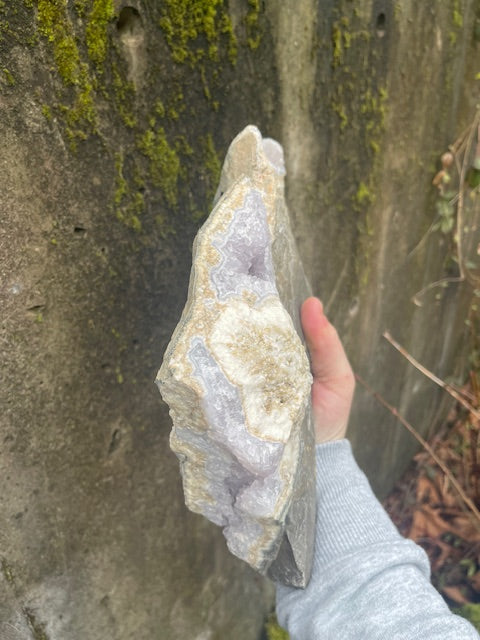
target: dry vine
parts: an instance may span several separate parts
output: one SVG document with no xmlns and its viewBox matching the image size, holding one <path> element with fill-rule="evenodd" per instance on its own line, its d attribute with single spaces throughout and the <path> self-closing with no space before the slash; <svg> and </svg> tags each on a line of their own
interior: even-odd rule
<svg viewBox="0 0 480 640">
<path fill-rule="evenodd" d="M 448 147 L 449 150 L 442 155 L 441 159 L 442 169 L 434 176 L 433 183 L 438 189 L 440 197 L 448 193 L 446 190 L 451 178 L 449 171 L 454 162 L 459 176 L 458 193 L 450 199 L 447 206 L 456 206 L 456 219 L 454 239 L 456 246 L 456 258 L 458 263 L 459 275 L 446 277 L 440 279 L 427 285 L 413 296 L 412 300 L 418 307 L 422 304 L 420 298 L 428 291 L 440 286 L 445 286 L 451 283 L 469 282 L 474 287 L 480 286 L 480 277 L 468 267 L 465 260 L 464 243 L 464 213 L 465 193 L 468 186 L 467 177 L 469 169 L 480 170 L 480 110 L 477 110 L 472 123 L 467 127 L 453 144 Z M 475 142 L 476 145 L 472 163 L 472 149 Z M 479 186 L 475 186 L 473 190 L 477 191 Z M 432 225 L 431 230 L 436 226 Z"/>
<path fill-rule="evenodd" d="M 364 380 L 357 374 L 355 374 L 357 381 L 381 404 L 390 411 L 391 414 L 409 431 L 428 453 L 433 459 L 451 483 L 463 502 L 470 511 L 474 519 L 476 528 L 480 530 L 480 512 L 475 505 L 472 500 L 468 497 L 463 489 L 451 472 L 446 466 L 429 444 L 418 432 L 400 413 L 397 408 L 389 403 Z"/>
</svg>

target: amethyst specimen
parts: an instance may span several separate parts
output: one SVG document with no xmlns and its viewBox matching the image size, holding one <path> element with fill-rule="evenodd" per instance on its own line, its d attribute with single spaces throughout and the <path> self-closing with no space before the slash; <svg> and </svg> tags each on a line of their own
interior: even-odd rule
<svg viewBox="0 0 480 640">
<path fill-rule="evenodd" d="M 157 379 L 162 396 L 169 405 L 173 423 L 170 444 L 180 461 L 186 505 L 222 527 L 229 549 L 261 573 L 286 584 L 306 587 L 310 572 L 315 514 L 314 489 L 314 442 L 309 399 L 311 380 L 308 361 L 300 336 L 298 311 L 301 302 L 310 292 L 293 239 L 284 198 L 284 168 L 282 147 L 274 141 L 262 138 L 257 128 L 249 125 L 233 142 L 226 157 L 214 209 L 195 239 L 188 299 L 184 311 L 167 349 Z"/>
</svg>

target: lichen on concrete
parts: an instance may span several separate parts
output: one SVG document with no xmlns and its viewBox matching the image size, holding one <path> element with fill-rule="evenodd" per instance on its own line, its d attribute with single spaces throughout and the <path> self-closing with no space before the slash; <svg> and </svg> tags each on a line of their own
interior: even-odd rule
<svg viewBox="0 0 480 640">
<path fill-rule="evenodd" d="M 38 30 L 52 50 L 57 72 L 65 88 L 61 93 L 61 99 L 55 104 L 49 105 L 55 112 L 63 126 L 63 131 L 71 149 L 76 150 L 78 143 L 97 132 L 97 110 L 94 97 L 98 84 L 95 74 L 91 72 L 89 59 L 82 59 L 77 37 L 68 9 L 66 0 L 39 0 L 37 15 Z M 111 15 L 108 11 L 108 0 L 102 1 L 98 0 L 93 5 L 86 27 L 87 50 L 92 56 L 92 61 L 98 66 L 103 59 L 106 45 L 104 31 L 106 16 Z M 87 6 L 76 4 L 76 8 L 83 7 Z"/>
<path fill-rule="evenodd" d="M 24 610 L 24 613 L 33 636 L 33 640 L 49 640 L 48 636 L 45 629 L 45 625 L 38 621 L 36 616 L 33 611 L 28 608 Z"/>
<path fill-rule="evenodd" d="M 348 17 L 342 16 L 341 18 L 333 23 L 332 30 L 332 41 L 333 51 L 332 64 L 334 68 L 342 64 L 345 51 L 351 47 L 352 35 L 349 29 L 349 25 L 350 25 Z"/>
<path fill-rule="evenodd" d="M 386 87 L 380 87 L 375 90 L 369 87 L 364 93 L 361 98 L 360 113 L 365 116 L 365 131 L 367 135 L 367 142 L 373 152 L 377 154 L 380 149 L 381 139 L 383 133 L 387 111 L 388 93 Z"/>
<path fill-rule="evenodd" d="M 0 565 L 1 565 L 1 569 L 5 579 L 6 580 L 8 584 L 13 586 L 15 581 L 14 579 L 14 575 L 13 571 L 11 567 L 5 558 L 2 558 Z"/>
<path fill-rule="evenodd" d="M 201 140 L 203 166 L 205 170 L 206 188 L 206 197 L 207 203 L 211 203 L 213 200 L 220 176 L 222 163 L 218 153 L 215 147 L 212 135 L 210 133 Z"/>
<path fill-rule="evenodd" d="M 75 0 L 72 12 L 66 0 L 39 0 L 36 21 L 38 34 L 53 58 L 59 83 L 56 99 L 40 106 L 44 117 L 54 126 L 58 126 L 70 149 L 75 152 L 81 143 L 93 136 L 103 137 L 99 125 L 99 110 L 102 102 L 111 102 L 114 118 L 120 118 L 125 128 L 132 131 L 129 142 L 119 150 L 110 150 L 114 166 L 115 186 L 112 205 L 118 220 L 137 231 L 142 229 L 141 216 L 145 208 L 145 189 L 161 191 L 160 201 L 167 207 L 177 207 L 179 182 L 185 172 L 181 159 L 198 152 L 206 179 L 206 198 L 211 199 L 214 189 L 212 184 L 218 176 L 219 166 L 211 135 L 207 134 L 192 148 L 182 133 L 173 134 L 169 123 L 179 123 L 186 108 L 182 83 L 173 81 L 162 96 L 155 98 L 154 107 L 145 109 L 136 102 L 136 91 L 134 82 L 126 78 L 126 66 L 119 60 L 120 48 L 112 39 L 114 31 L 109 28 L 115 17 L 114 0 Z M 169 0 L 159 7 L 157 20 L 174 61 L 196 67 L 207 101 L 215 112 L 221 106 L 213 91 L 219 77 L 219 68 L 222 58 L 234 63 L 237 55 L 237 42 L 225 0 Z M 253 30 L 258 18 L 259 5 L 250 0 L 248 20 Z M 139 154 L 140 162 L 130 160 L 134 154 Z M 133 178 L 131 172 L 133 165 L 137 179 Z M 139 180 L 142 184 L 141 188 L 134 184 Z M 177 131 L 185 128 L 180 124 Z M 163 219 L 165 214 L 156 214 Z"/>
<path fill-rule="evenodd" d="M 149 128 L 138 138 L 138 148 L 141 153 L 149 159 L 149 177 L 153 185 L 161 189 L 167 204 L 171 206 L 175 206 L 178 200 L 177 191 L 178 181 L 181 171 L 181 164 L 176 150 L 169 142 L 164 127 L 158 124 L 155 118 L 151 118 Z"/>
<path fill-rule="evenodd" d="M 232 60 L 236 53 L 237 46 L 232 24 L 223 0 L 165 0 L 159 24 L 163 31 L 174 61 L 180 63 L 188 63 L 193 66 L 201 60 L 219 61 L 219 45 L 222 39 L 227 39 L 229 54 Z"/>
<path fill-rule="evenodd" d="M 451 19 L 452 23 L 452 28 L 449 34 L 450 43 L 453 47 L 456 43 L 458 38 L 459 31 L 463 28 L 463 17 L 461 9 L 459 0 L 454 0 Z"/>
<path fill-rule="evenodd" d="M 91 10 L 88 16 L 85 32 L 85 37 L 88 53 L 90 58 L 97 66 L 101 71 L 101 66 L 106 57 L 108 46 L 107 26 L 111 22 L 115 15 L 113 0 L 93 0 Z"/>
<path fill-rule="evenodd" d="M 145 203 L 143 189 L 143 182 L 137 182 L 137 188 L 131 184 L 127 180 L 124 175 L 124 155 L 123 150 L 115 153 L 115 181 L 114 204 L 115 213 L 118 220 L 136 232 L 140 232 L 142 229 L 141 216 L 145 209 Z"/>
<path fill-rule="evenodd" d="M 58 72 L 65 84 L 78 84 L 80 71 L 80 57 L 77 45 L 75 39 L 73 29 L 68 17 L 66 0 L 38 0 L 38 10 L 37 14 L 38 26 L 40 33 L 45 37 L 52 47 L 54 58 Z"/>
<path fill-rule="evenodd" d="M 356 213 L 356 248 L 355 269 L 361 289 L 367 284 L 372 240 L 374 233 L 374 227 L 370 210 L 376 199 L 378 172 L 377 158 L 381 151 L 388 106 L 388 93 L 377 64 L 380 57 L 380 48 L 384 42 L 381 38 L 374 39 L 371 29 L 371 14 L 351 6 L 349 2 L 342 2 L 334 11 L 335 18 L 332 22 L 330 43 L 331 59 L 330 106 L 338 127 L 337 139 L 345 167 L 345 173 L 352 188 L 333 205 L 337 211 L 352 210 Z M 371 73 L 358 75 L 358 58 L 367 60 Z M 357 141 L 358 153 L 353 153 L 347 140 L 353 135 Z"/>
<path fill-rule="evenodd" d="M 287 631 L 285 630 L 279 625 L 275 614 L 271 614 L 269 617 L 265 626 L 265 631 L 267 636 L 267 640 L 289 640 L 290 637 Z"/>
<path fill-rule="evenodd" d="M 125 126 L 132 129 L 136 127 L 138 123 L 135 113 L 135 107 L 134 103 L 135 97 L 135 89 L 134 84 L 123 77 L 117 65 L 114 63 L 112 66 L 112 76 L 113 100 L 115 107 Z"/>
<path fill-rule="evenodd" d="M 8 58 L 6 51 L 10 45 L 26 45 L 31 43 L 32 39 L 32 32 L 31 28 L 32 24 L 33 6 L 31 0 L 26 0 L 13 3 L 2 0 L 0 3 L 0 45 L 2 45 L 2 60 L 6 61 Z"/>
<path fill-rule="evenodd" d="M 258 48 L 260 44 L 262 36 L 261 26 L 259 20 L 261 7 L 260 6 L 260 0 L 248 0 L 248 10 L 245 19 L 247 38 L 247 44 L 250 49 L 254 50 Z"/>
<path fill-rule="evenodd" d="M 15 613 L 29 605 L 28 594 L 37 593 L 32 609 L 51 637 L 66 639 L 73 628 L 79 637 L 95 640 L 109 633 L 118 640 L 133 636 L 169 640 L 203 637 L 249 640 L 259 637 L 263 611 L 271 607 L 262 597 L 262 585 L 223 552 L 222 542 L 199 518 L 182 513 L 176 465 L 166 447 L 168 415 L 151 394 L 152 373 L 186 287 L 191 241 L 198 223 L 193 214 L 205 215 L 208 185 L 204 139 L 210 133 L 217 156 L 222 157 L 232 131 L 252 118 L 285 145 L 291 175 L 287 191 L 295 217 L 295 232 L 317 293 L 323 296 L 359 370 L 365 361 L 380 393 L 398 392 L 394 404 L 405 407 L 414 381 L 375 337 L 386 327 L 401 334 L 420 358 L 434 364 L 441 346 L 443 375 L 458 366 L 465 305 L 456 297 L 454 313 L 436 303 L 410 312 L 409 293 L 442 275 L 441 255 L 429 240 L 428 265 L 423 265 L 423 246 L 404 261 L 433 220 L 434 207 L 425 206 L 431 187 L 430 160 L 467 125 L 478 87 L 469 82 L 475 72 L 474 16 L 478 10 L 472 0 L 462 0 L 463 28 L 454 25 L 453 2 L 437 3 L 434 15 L 427 3 L 315 2 L 260 2 L 261 47 L 249 48 L 245 18 L 250 8 L 248 0 L 227 3 L 238 40 L 235 69 L 229 57 L 230 36 L 219 32 L 218 62 L 209 58 L 207 36 L 188 41 L 188 48 L 204 47 L 205 55 L 195 66 L 175 62 L 160 23 L 164 2 L 115 3 L 116 11 L 129 4 L 138 9 L 138 36 L 145 65 L 138 79 L 116 21 L 105 24 L 106 56 L 100 65 L 89 54 L 85 35 L 93 0 L 68 0 L 67 24 L 58 24 L 66 36 L 71 35 L 88 74 L 77 83 L 64 81 L 55 61 L 54 44 L 39 29 L 37 0 L 1 0 L 0 7 L 0 54 L 16 85 L 0 74 L 3 109 L 1 132 L 3 237 L 2 270 L 6 275 L 2 301 L 5 364 L 2 388 L 2 463 L 5 469 L 3 550 L 15 575 L 16 589 L 11 588 L 2 572 L 2 604 Z M 394 425 L 372 416 L 368 400 L 361 399 L 350 430 L 362 461 L 378 491 L 385 491 L 414 452 Z M 170 207 L 150 176 L 150 160 L 137 147 L 153 116 L 186 173 L 177 180 L 177 205 Z M 70 153 L 66 107 L 73 107 L 85 83 L 80 112 L 92 102 L 97 117 L 71 123 L 78 152 Z M 427 423 L 436 400 L 421 390 L 409 418 L 420 425 Z M 333 68 L 332 25 L 347 16 L 349 27 L 342 25 L 342 62 Z M 385 131 L 366 130 L 369 122 L 380 123 L 379 90 L 387 87 Z M 372 433 L 385 455 L 381 461 L 362 445 Z M 29 293 L 40 290 L 46 308 L 30 311 Z M 386 31 L 382 40 L 376 33 L 376 11 L 386 12 Z M 123 444 L 110 456 L 109 442 L 120 424 Z M 199 67 L 203 65 L 211 100 L 203 94 Z M 111 334 L 114 326 L 129 349 L 120 355 L 120 341 Z M 415 64 L 429 50 L 428 66 Z M 457 33 L 455 48 L 449 44 L 449 32 Z M 344 33 L 352 35 L 349 48 L 343 46 Z M 205 610 L 207 585 L 212 595 Z"/>
<path fill-rule="evenodd" d="M 15 79 L 14 77 L 8 68 L 4 67 L 2 70 L 4 77 L 5 80 L 8 86 L 14 86 L 15 84 Z"/>
</svg>

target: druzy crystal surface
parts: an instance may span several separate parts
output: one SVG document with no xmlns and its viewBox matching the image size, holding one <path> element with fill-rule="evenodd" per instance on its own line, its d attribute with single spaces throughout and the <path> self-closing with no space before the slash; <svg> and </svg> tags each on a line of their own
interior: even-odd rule
<svg viewBox="0 0 480 640">
<path fill-rule="evenodd" d="M 232 142 L 225 161 L 213 211 L 195 238 L 188 298 L 183 314 L 168 346 L 157 379 L 162 396 L 169 406 L 173 425 L 169 444 L 180 460 L 186 506 L 222 527 L 230 551 L 259 571 L 285 584 L 304 587 L 308 582 L 312 556 L 315 513 L 314 486 L 314 442 L 309 402 L 311 378 L 308 359 L 301 338 L 298 314 L 301 302 L 310 292 L 292 234 L 284 198 L 284 168 L 282 147 L 275 141 L 262 138 L 257 128 L 249 126 Z"/>
</svg>

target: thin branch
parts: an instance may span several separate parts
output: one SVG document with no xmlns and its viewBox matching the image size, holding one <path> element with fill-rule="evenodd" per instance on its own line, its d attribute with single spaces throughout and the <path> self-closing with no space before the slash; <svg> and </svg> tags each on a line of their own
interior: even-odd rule
<svg viewBox="0 0 480 640">
<path fill-rule="evenodd" d="M 460 283 L 466 281 L 475 286 L 478 284 L 479 278 L 472 274 L 470 270 L 466 267 L 464 260 L 463 235 L 463 222 L 465 177 L 467 171 L 473 143 L 476 135 L 477 137 L 477 145 L 480 140 L 480 112 L 478 109 L 473 120 L 473 121 L 449 148 L 454 155 L 456 168 L 459 175 L 459 184 L 458 193 L 452 202 L 457 204 L 456 221 L 456 231 L 457 259 L 460 275 L 455 277 L 445 277 L 429 284 L 416 293 L 412 298 L 413 303 L 418 306 L 422 306 L 420 299 L 426 292 L 436 287 L 453 283 Z M 463 152 L 463 157 L 460 164 L 460 156 Z"/>
<path fill-rule="evenodd" d="M 479 112 L 477 111 L 468 136 L 465 148 L 459 179 L 459 188 L 458 195 L 456 224 L 457 236 L 457 249 L 458 263 L 460 271 L 460 275 L 464 280 L 465 276 L 465 270 L 463 254 L 462 234 L 463 224 L 464 187 L 465 183 L 465 175 L 471 152 L 472 145 L 477 132 L 479 120 Z"/>
<path fill-rule="evenodd" d="M 462 275 L 460 276 L 446 277 L 436 281 L 430 283 L 415 294 L 411 299 L 413 303 L 417 306 L 421 307 L 422 303 L 420 302 L 419 297 L 424 295 L 428 291 L 439 286 L 442 286 L 453 283 L 462 283 L 466 278 Z"/>
<path fill-rule="evenodd" d="M 457 492 L 466 506 L 470 509 L 475 518 L 477 526 L 480 526 L 480 512 L 470 498 L 466 494 L 461 486 L 446 465 L 438 456 L 428 443 L 418 432 L 399 412 L 395 407 L 390 404 L 364 380 L 357 374 L 354 375 L 357 380 L 379 403 L 389 410 L 392 415 L 400 421 L 402 425 L 406 428 L 430 455 L 449 480 L 454 488 Z"/>
<path fill-rule="evenodd" d="M 385 331 L 382 336 L 413 365 L 418 370 L 446 391 L 454 398 L 478 420 L 480 420 L 480 411 L 473 406 L 469 401 L 453 387 L 438 377 L 432 372 L 418 362 L 414 357 L 409 354 L 407 350 L 400 345 L 391 335 L 388 331 Z"/>
<path fill-rule="evenodd" d="M 461 152 L 465 144 L 467 137 L 471 130 L 472 125 L 470 123 L 463 131 L 457 139 L 452 145 L 449 145 L 449 149 L 456 155 Z"/>
</svg>

